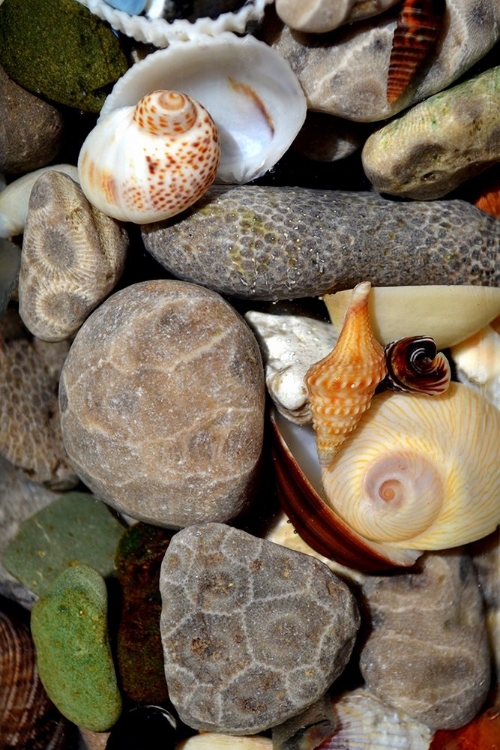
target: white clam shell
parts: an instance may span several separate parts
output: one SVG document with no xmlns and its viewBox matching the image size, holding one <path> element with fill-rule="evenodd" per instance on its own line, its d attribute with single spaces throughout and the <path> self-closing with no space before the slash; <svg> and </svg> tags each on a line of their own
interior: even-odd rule
<svg viewBox="0 0 500 750">
<path fill-rule="evenodd" d="M 480 331 L 451 349 L 451 355 L 456 365 L 458 378 L 463 383 L 479 391 L 485 399 L 500 409 L 500 333 L 493 326 L 488 325 Z"/>
<path fill-rule="evenodd" d="M 117 108 L 134 105 L 145 95 L 157 89 L 171 89 L 184 92 L 199 102 L 207 109 L 217 126 L 221 143 L 221 161 L 217 177 L 218 182 L 245 183 L 261 176 L 275 164 L 290 146 L 304 123 L 307 108 L 306 99 L 297 78 L 286 61 L 275 50 L 251 36 L 242 38 L 227 32 L 215 37 L 196 38 L 185 42 L 174 42 L 166 49 L 156 51 L 131 67 L 117 82 L 104 104 L 101 113 L 102 118 Z"/>
<path fill-rule="evenodd" d="M 237 11 L 220 14 L 216 19 L 205 17 L 192 22 L 184 19 L 180 19 L 170 22 L 162 18 L 156 18 L 129 14 L 114 8 L 103 0 L 77 0 L 100 18 L 109 23 L 111 27 L 141 42 L 152 44 L 157 47 L 166 47 L 170 42 L 189 40 L 203 35 L 216 36 L 226 31 L 244 33 L 248 24 L 252 22 L 258 22 L 263 18 L 265 6 L 273 0 L 257 0 L 247 1 L 244 6 Z M 152 11 L 151 16 L 157 12 L 156 7 Z"/>
</svg>

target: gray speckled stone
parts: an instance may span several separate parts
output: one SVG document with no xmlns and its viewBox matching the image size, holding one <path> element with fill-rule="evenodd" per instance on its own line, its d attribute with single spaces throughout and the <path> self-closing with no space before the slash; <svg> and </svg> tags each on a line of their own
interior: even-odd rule
<svg viewBox="0 0 500 750">
<path fill-rule="evenodd" d="M 183 721 L 194 728 L 237 734 L 254 734 L 285 721 L 319 699 L 344 668 L 349 658 L 359 624 L 359 614 L 355 600 L 345 583 L 318 560 L 271 543 L 225 525 L 212 523 L 189 527 L 173 537 L 164 558 L 160 578 L 162 601 L 161 631 L 169 696 Z"/>
<path fill-rule="evenodd" d="M 464 201 L 398 202 L 374 194 L 281 187 L 244 186 L 214 187 L 191 209 L 179 219 L 141 227 L 146 249 L 175 276 L 198 283 L 228 295 L 265 300 L 307 297 L 352 287 L 364 279 L 381 286 L 435 284 L 469 284 L 500 286 L 500 227 L 497 220 Z"/>
</svg>

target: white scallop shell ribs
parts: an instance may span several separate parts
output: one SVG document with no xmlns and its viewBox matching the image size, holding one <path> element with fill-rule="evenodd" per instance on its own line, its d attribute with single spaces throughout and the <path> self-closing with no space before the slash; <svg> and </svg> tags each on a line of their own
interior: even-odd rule
<svg viewBox="0 0 500 750">
<path fill-rule="evenodd" d="M 173 41 L 182 41 L 196 38 L 201 35 L 217 36 L 225 31 L 244 33 L 249 23 L 258 22 L 263 18 L 265 8 L 272 0 L 250 0 L 236 12 L 221 13 L 215 20 L 207 17 L 200 18 L 193 22 L 184 19 L 180 19 L 170 22 L 162 18 L 149 18 L 145 16 L 132 15 L 114 8 L 103 0 L 77 0 L 100 18 L 109 23 L 111 27 L 141 42 L 152 44 L 157 47 L 165 47 Z"/>
<path fill-rule="evenodd" d="M 83 144 L 78 161 L 79 176 L 82 189 L 88 200 L 105 214 L 119 220 L 144 224 L 167 219 L 190 207 L 213 183 L 220 161 L 220 146 L 216 126 L 204 107 L 186 95 L 177 91 L 158 90 L 144 97 L 134 106 L 121 107 L 100 119 Z"/>
<path fill-rule="evenodd" d="M 286 61 L 275 50 L 251 36 L 241 38 L 229 32 L 213 38 L 207 36 L 189 41 L 172 43 L 167 49 L 156 51 L 131 67 L 117 82 L 105 102 L 101 112 L 101 118 L 120 107 L 134 105 L 145 95 L 156 89 L 171 89 L 183 92 L 194 98 L 206 108 L 216 124 L 221 144 L 221 161 L 216 181 L 242 184 L 261 176 L 277 162 L 293 142 L 304 122 L 307 109 L 306 99 L 297 78 Z"/>
</svg>

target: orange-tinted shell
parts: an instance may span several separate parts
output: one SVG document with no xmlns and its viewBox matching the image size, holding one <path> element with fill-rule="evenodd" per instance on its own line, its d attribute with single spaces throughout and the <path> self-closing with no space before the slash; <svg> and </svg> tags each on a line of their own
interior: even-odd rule
<svg viewBox="0 0 500 750">
<path fill-rule="evenodd" d="M 489 708 L 463 727 L 456 730 L 438 730 L 433 737 L 429 750 L 500 750 L 500 702 L 495 706 Z"/>
<path fill-rule="evenodd" d="M 337 451 L 349 435 L 356 427 L 362 414 L 368 409 L 372 398 L 378 385 L 387 373 L 384 350 L 375 338 L 372 332 L 368 307 L 368 299 L 371 286 L 369 282 L 364 282 L 355 287 L 336 346 L 329 355 L 310 367 L 306 375 L 306 384 L 308 388 L 319 459 L 322 466 L 328 466 Z"/>
<path fill-rule="evenodd" d="M 500 178 L 498 178 L 494 181 L 491 181 L 474 200 L 474 204 L 476 207 L 489 214 L 496 217 L 500 217 Z"/>
<path fill-rule="evenodd" d="M 86 197 L 94 206 L 115 219 L 143 224 L 166 219 L 186 209 L 202 196 L 214 181 L 220 162 L 220 147 L 217 129 L 206 108 L 182 92 L 159 90 L 146 96 L 135 106 L 121 108 L 100 119 L 83 144 L 79 158 L 78 167 L 81 186 Z"/>
</svg>

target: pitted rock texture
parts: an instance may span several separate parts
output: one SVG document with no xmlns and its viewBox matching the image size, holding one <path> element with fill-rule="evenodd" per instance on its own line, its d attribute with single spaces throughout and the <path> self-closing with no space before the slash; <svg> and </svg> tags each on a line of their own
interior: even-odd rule
<svg viewBox="0 0 500 750">
<path fill-rule="evenodd" d="M 60 391 L 61 426 L 65 445 L 74 468 L 87 486 L 102 500 L 133 517 L 155 525 L 177 528 L 207 520 L 225 521 L 238 515 L 245 507 L 252 492 L 262 447 L 265 394 L 263 367 L 256 339 L 240 315 L 217 294 L 199 286 L 161 279 L 132 285 L 111 296 L 88 318 L 76 336 L 61 376 Z"/>
<path fill-rule="evenodd" d="M 396 3 L 399 0 L 337 0 L 333 3 L 329 0 L 276 0 L 276 10 L 280 18 L 293 29 L 313 33 L 326 33 L 344 24 L 354 22 L 383 12 Z"/>
<path fill-rule="evenodd" d="M 485 605 L 486 623 L 497 681 L 500 682 L 500 559 L 500 526 L 495 531 L 487 537 L 469 546 L 477 573 Z"/>
<path fill-rule="evenodd" d="M 376 194 L 281 187 L 243 186 L 214 186 L 182 219 L 141 226 L 145 246 L 156 259 L 175 276 L 204 285 L 225 294 L 248 298 L 269 300 L 308 297 L 352 287 L 366 279 L 376 286 L 448 284 L 500 285 L 500 235 L 496 219 L 461 200 L 405 203 L 384 198 Z"/>
<path fill-rule="evenodd" d="M 448 87 L 493 47 L 500 35 L 500 6 L 496 0 L 447 0 L 440 36 L 412 82 L 398 100 L 390 105 L 387 101 L 387 82 L 393 37 L 400 4 L 379 16 L 340 29 L 329 34 L 315 35 L 294 32 L 287 26 L 268 23 L 266 39 L 290 64 L 300 82 L 308 101 L 308 108 L 349 119 L 365 122 L 378 121 L 389 117 L 417 102 Z"/>
<path fill-rule="evenodd" d="M 31 480 L 56 490 L 70 489 L 78 483 L 78 478 L 70 465 L 63 445 L 59 419 L 57 392 L 59 376 L 68 348 L 67 343 L 49 344 L 32 338 L 13 309 L 8 309 L 0 321 L 0 454 L 16 467 L 22 469 Z"/>
<path fill-rule="evenodd" d="M 161 630 L 169 695 L 183 721 L 194 728 L 237 734 L 253 734 L 285 721 L 319 699 L 344 668 L 350 656 L 359 624 L 359 615 L 355 599 L 344 582 L 316 559 L 284 548 L 222 524 L 213 523 L 189 527 L 173 536 L 163 562 L 160 577 L 162 603 Z"/>
<path fill-rule="evenodd" d="M 476 573 L 470 557 L 454 552 L 425 554 L 421 571 L 386 578 L 376 577 L 368 579 L 363 586 L 372 628 L 361 651 L 360 668 L 368 688 L 382 700 L 434 729 L 453 729 L 463 726 L 477 714 L 487 695 L 490 682 L 490 657 L 481 596 Z"/>
<path fill-rule="evenodd" d="M 110 293 L 122 274 L 128 245 L 128 236 L 123 226 L 94 207 L 88 202 L 78 184 L 65 174 L 53 171 L 42 174 L 36 181 L 31 192 L 26 226 L 24 231 L 19 282 L 19 312 L 27 328 L 38 338 L 48 341 L 61 341 L 73 335 L 93 309 Z"/>
<path fill-rule="evenodd" d="M 371 135 L 366 142 L 362 154 L 363 167 L 367 176 L 379 192 L 417 199 L 432 199 L 441 198 L 462 183 L 500 160 L 500 114 L 497 107 L 498 89 L 500 85 L 500 65 L 470 80 L 431 97 Z"/>
</svg>

